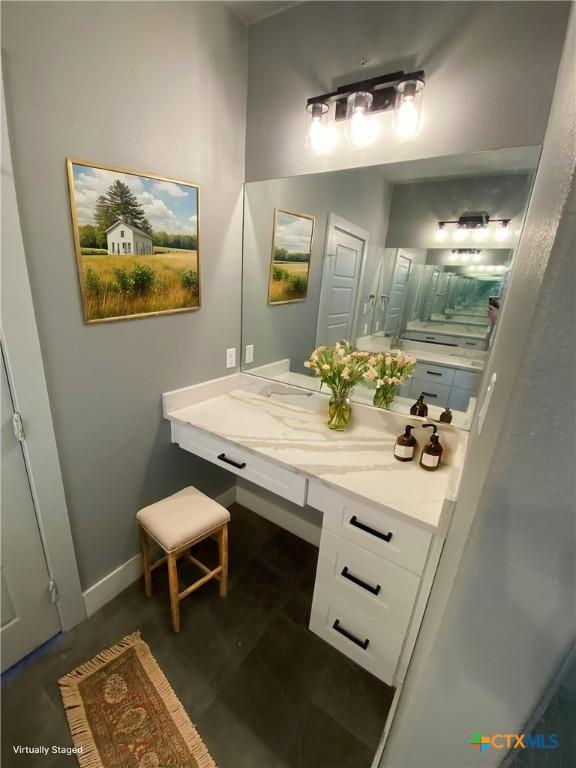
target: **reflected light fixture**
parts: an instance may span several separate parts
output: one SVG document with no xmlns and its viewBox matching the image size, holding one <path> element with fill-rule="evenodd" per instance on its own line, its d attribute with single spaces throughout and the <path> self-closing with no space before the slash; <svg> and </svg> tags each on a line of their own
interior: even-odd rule
<svg viewBox="0 0 576 768">
<path fill-rule="evenodd" d="M 472 248 L 468 249 L 452 249 L 451 253 L 448 257 L 450 261 L 455 262 L 466 263 L 470 261 L 477 263 L 481 260 L 481 250 Z"/>
<path fill-rule="evenodd" d="M 471 235 L 476 242 L 484 242 L 491 234 L 498 240 L 503 241 L 507 239 L 511 232 L 510 219 L 498 219 L 492 218 L 486 213 L 467 213 L 462 215 L 456 220 L 450 220 L 438 221 L 435 235 L 436 239 L 443 239 L 448 235 L 449 228 L 453 240 L 457 242 L 463 242 Z M 492 224 L 498 224 L 497 228 L 494 232 L 490 226 Z M 439 238 L 438 234 L 441 230 L 443 233 L 443 237 Z"/>
<path fill-rule="evenodd" d="M 310 98 L 307 102 L 307 112 L 306 141 L 311 150 L 319 154 L 326 154 L 335 147 L 337 138 L 336 123 L 346 120 L 346 136 L 353 146 L 360 148 L 369 146 L 379 136 L 379 122 L 373 118 L 378 113 L 395 110 L 394 125 L 399 137 L 408 138 L 415 135 L 420 127 L 422 98 L 425 81 L 424 71 L 420 70 L 410 73 L 399 71 L 340 86 L 335 91 Z"/>
</svg>

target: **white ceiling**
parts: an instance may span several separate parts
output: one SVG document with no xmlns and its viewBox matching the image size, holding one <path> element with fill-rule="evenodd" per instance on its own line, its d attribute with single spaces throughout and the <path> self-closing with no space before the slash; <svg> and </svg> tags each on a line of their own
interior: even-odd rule
<svg viewBox="0 0 576 768">
<path fill-rule="evenodd" d="M 523 173 L 535 170 L 538 164 L 540 152 L 540 147 L 518 147 L 498 150 L 488 150 L 465 155 L 442 156 L 424 159 L 386 164 L 381 166 L 385 178 L 389 181 L 395 183 L 415 182 L 430 179 L 436 180 L 470 176 Z"/>
<path fill-rule="evenodd" d="M 237 0 L 231 0 L 225 3 L 245 24 L 249 25 L 271 16 L 278 14 L 296 5 L 300 4 L 300 0 L 255 0 L 251 1 Z"/>
</svg>

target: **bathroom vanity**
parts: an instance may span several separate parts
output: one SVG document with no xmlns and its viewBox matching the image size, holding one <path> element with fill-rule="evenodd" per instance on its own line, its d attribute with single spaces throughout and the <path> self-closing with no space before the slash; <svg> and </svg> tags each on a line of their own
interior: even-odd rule
<svg viewBox="0 0 576 768">
<path fill-rule="evenodd" d="M 425 608 L 456 498 L 467 438 L 466 432 L 441 424 L 441 438 L 445 449 L 443 466 L 431 474 L 421 469 L 416 461 L 401 463 L 393 458 L 393 446 L 407 421 L 419 427 L 425 420 L 355 404 L 351 425 L 346 432 L 333 432 L 326 427 L 328 397 L 245 374 L 237 374 L 162 395 L 164 414 L 171 424 L 172 443 L 233 473 L 239 478 L 282 499 L 288 529 L 290 510 L 318 524 L 319 555 L 309 629 L 386 683 L 397 686 L 404 678 Z M 420 446 L 427 439 L 423 430 L 415 430 Z"/>
</svg>

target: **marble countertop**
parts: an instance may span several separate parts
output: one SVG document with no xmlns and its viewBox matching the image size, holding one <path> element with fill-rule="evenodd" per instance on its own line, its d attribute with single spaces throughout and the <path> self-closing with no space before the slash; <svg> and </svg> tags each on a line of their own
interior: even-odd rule
<svg viewBox="0 0 576 768">
<path fill-rule="evenodd" d="M 489 326 L 480 326 L 471 324 L 435 321 L 426 322 L 422 321 L 410 321 L 405 328 L 408 331 L 439 334 L 484 340 L 488 337 L 490 329 Z"/>
<path fill-rule="evenodd" d="M 474 351 L 451 347 L 443 347 L 447 351 L 443 351 L 441 345 L 431 345 L 426 343 L 403 339 L 401 351 L 413 356 L 420 362 L 434 363 L 460 369 L 482 372 L 487 355 L 486 351 L 478 350 Z M 390 351 L 397 353 L 398 349 L 391 349 L 391 337 L 375 336 L 369 336 L 356 339 L 356 348 L 371 352 L 383 352 Z"/>
<path fill-rule="evenodd" d="M 423 471 L 416 461 L 401 463 L 393 458 L 393 446 L 406 421 L 420 425 L 423 421 L 377 410 L 354 403 L 351 423 L 345 432 L 333 432 L 326 427 L 328 397 L 243 375 L 244 386 L 203 400 L 186 405 L 186 390 L 178 391 L 176 399 L 170 401 L 170 393 L 164 396 L 165 414 L 168 419 L 187 424 L 235 444 L 363 501 L 378 505 L 433 532 L 444 530 L 457 490 L 467 435 L 452 428 L 440 426 L 441 440 L 445 448 L 445 463 L 434 473 Z M 427 439 L 428 430 L 415 429 L 415 436 L 421 447 Z"/>
</svg>

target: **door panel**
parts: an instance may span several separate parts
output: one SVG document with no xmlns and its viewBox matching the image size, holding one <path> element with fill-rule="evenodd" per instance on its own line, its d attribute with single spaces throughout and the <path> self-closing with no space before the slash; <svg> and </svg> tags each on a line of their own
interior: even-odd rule
<svg viewBox="0 0 576 768">
<path fill-rule="evenodd" d="M 412 260 L 399 251 L 397 258 L 394 274 L 390 288 L 384 333 L 389 336 L 399 335 L 401 324 L 403 310 L 406 297 L 409 276 L 412 264 Z"/>
<path fill-rule="evenodd" d="M 365 241 L 333 225 L 328 235 L 328 252 L 325 258 L 321 295 L 317 339 L 317 344 L 331 345 L 342 339 L 350 339 L 354 320 Z"/>
<path fill-rule="evenodd" d="M 55 634 L 59 632 L 60 626 L 55 604 L 51 602 L 49 588 L 49 576 L 38 526 L 21 444 L 15 437 L 12 425 L 13 407 L 5 367 L 2 359 L 2 439 L 1 496 L 2 508 L 1 531 L 1 560 L 2 622 L 0 639 L 2 655 L 2 671 L 11 666 Z"/>
</svg>

